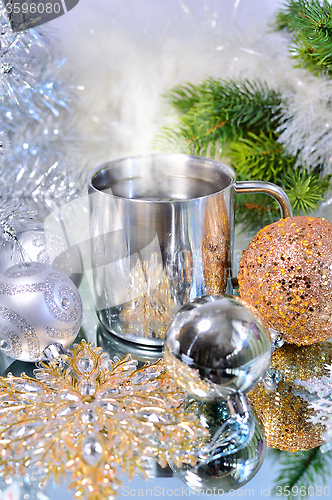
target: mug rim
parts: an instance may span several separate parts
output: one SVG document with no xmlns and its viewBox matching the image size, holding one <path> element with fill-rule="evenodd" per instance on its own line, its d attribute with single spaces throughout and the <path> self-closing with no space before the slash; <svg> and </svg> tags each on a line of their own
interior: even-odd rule
<svg viewBox="0 0 332 500">
<path fill-rule="evenodd" d="M 133 202 L 156 204 L 154 203 L 184 203 L 207 198 L 220 194 L 233 186 L 236 180 L 236 175 L 233 169 L 221 161 L 201 156 L 178 153 L 147 153 L 149 154 L 131 155 L 114 159 L 103 163 L 93 168 L 88 174 L 86 179 L 88 187 L 88 193 L 91 189 L 95 192 L 104 194 L 122 200 L 127 200 Z M 228 185 L 214 192 L 209 194 L 186 199 L 176 199 L 171 201 L 167 200 L 155 200 L 140 198 L 131 198 L 103 192 L 103 190 L 94 186 L 93 179 L 102 171 L 107 169 L 120 162 L 129 161 L 138 161 L 147 158 L 155 159 L 162 158 L 169 159 L 173 157 L 175 159 L 200 161 L 218 167 L 224 174 L 228 175 L 230 181 Z"/>
</svg>

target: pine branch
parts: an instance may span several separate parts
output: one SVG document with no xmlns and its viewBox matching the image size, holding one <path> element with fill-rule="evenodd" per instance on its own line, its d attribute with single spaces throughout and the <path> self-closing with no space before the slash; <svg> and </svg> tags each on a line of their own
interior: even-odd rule
<svg viewBox="0 0 332 500">
<path fill-rule="evenodd" d="M 332 475 L 331 466 L 332 452 L 323 454 L 318 447 L 304 452 L 281 452 L 278 450 L 271 450 L 272 453 L 277 455 L 279 464 L 282 466 L 278 476 L 275 480 L 275 485 L 272 494 L 277 495 L 281 490 L 284 494 L 287 486 L 290 492 L 287 498 L 294 498 L 308 496 L 308 487 L 314 485 L 317 479 L 325 482 Z M 301 485 L 303 490 L 300 491 Z"/>
<path fill-rule="evenodd" d="M 328 186 L 329 178 L 319 179 L 319 172 L 311 174 L 296 167 L 297 158 L 288 154 L 277 140 L 278 136 L 276 132 L 281 116 L 281 98 L 279 93 L 269 89 L 265 83 L 244 81 L 240 82 L 209 79 L 196 86 L 189 84 L 177 87 L 168 94 L 168 98 L 172 104 L 180 113 L 179 124 L 174 127 L 164 128 L 155 143 L 159 149 L 190 153 L 196 155 L 213 157 L 220 152 L 229 157 L 231 165 L 242 180 L 256 179 L 274 182 L 286 190 L 291 200 L 295 214 L 306 214 L 316 209 Z M 257 228 L 273 222 L 280 217 L 278 205 L 267 196 L 250 194 L 237 197 L 235 210 L 236 222 L 243 222 L 247 228 Z"/>
<path fill-rule="evenodd" d="M 276 184 L 283 188 L 288 196 L 293 209 L 293 215 L 307 215 L 317 209 L 320 201 L 322 201 L 329 185 L 330 176 L 321 178 L 318 173 L 309 174 L 305 169 L 301 168 L 295 169 L 290 163 L 277 179 L 272 179 Z M 269 197 L 262 194 L 252 194 L 246 195 L 244 194 L 236 198 L 235 217 L 237 223 L 241 222 L 245 224 L 246 228 L 251 229 L 262 227 L 275 221 L 280 217 L 280 212 L 278 204 Z M 266 179 L 263 173 L 257 175 L 257 179 Z M 237 176 L 242 179 L 255 178 L 248 176 Z"/>
<path fill-rule="evenodd" d="M 247 80 L 238 82 L 234 81 L 221 81 L 213 79 L 208 79 L 204 85 L 204 95 L 209 106 L 209 111 L 214 120 L 214 126 L 220 126 L 220 120 L 228 123 L 233 129 L 257 131 L 261 129 L 269 131 L 276 127 L 276 122 L 280 113 L 281 97 L 279 93 L 267 87 L 266 82 L 255 81 L 251 82 Z M 195 106 L 198 111 L 205 106 L 201 99 Z M 238 136 L 238 130 L 235 135 Z"/>
<path fill-rule="evenodd" d="M 303 168 L 295 168 L 296 158 L 286 154 L 271 133 L 268 137 L 262 133 L 259 137 L 249 133 L 250 139 L 242 139 L 232 145 L 230 155 L 231 165 L 237 173 L 238 177 L 242 179 L 262 179 L 275 183 L 284 189 L 290 200 L 295 215 L 306 215 L 316 209 L 323 198 L 329 184 L 330 176 L 320 178 L 319 172 L 309 173 Z M 275 221 L 280 217 L 279 207 L 269 196 L 250 194 L 237 197 L 235 211 L 236 223 L 242 222 L 248 230 L 262 227 Z"/>
<path fill-rule="evenodd" d="M 188 146 L 188 142 L 183 135 L 179 134 L 178 129 L 175 129 L 170 126 L 165 126 L 162 131 L 158 133 L 152 143 L 153 149 L 157 150 L 162 153 L 189 153 Z"/>
<path fill-rule="evenodd" d="M 236 172 L 243 174 L 245 178 L 256 179 L 263 179 L 271 182 L 278 183 L 282 173 L 293 169 L 297 158 L 285 154 L 282 147 L 271 133 L 267 135 L 263 132 L 258 136 L 250 132 L 248 132 L 250 139 L 241 139 L 232 145 L 230 155 L 231 163 Z"/>
<path fill-rule="evenodd" d="M 322 178 L 316 173 L 309 174 L 305 169 L 299 169 L 286 172 L 282 177 L 281 181 L 295 213 L 302 214 L 306 214 L 311 211 L 314 211 L 318 206 L 319 202 L 323 200 L 325 191 L 327 190 L 331 176 L 327 176 Z"/>
<path fill-rule="evenodd" d="M 246 137 L 248 132 L 258 133 L 262 130 L 271 131 L 277 127 L 280 114 L 281 97 L 279 93 L 268 88 L 266 84 L 258 81 L 253 82 L 245 81 L 226 81 L 209 79 L 197 86 L 188 84 L 171 90 L 167 97 L 170 102 L 180 113 L 180 125 L 172 131 L 174 140 L 174 134 L 186 141 L 188 153 L 204 155 L 210 147 L 214 153 L 217 143 L 224 147 L 242 137 Z M 168 127 L 162 130 L 166 141 L 170 135 Z"/>
<path fill-rule="evenodd" d="M 270 25 L 276 30 L 287 30 L 292 33 L 297 31 L 298 19 L 306 9 L 306 0 L 289 0 L 284 3 L 282 10 L 277 11 Z"/>
<path fill-rule="evenodd" d="M 202 97 L 202 93 L 204 89 L 204 84 L 198 85 L 193 85 L 187 82 L 187 84 L 180 86 L 175 87 L 165 95 L 166 99 L 171 103 L 173 107 L 181 113 L 185 113 L 189 111 Z"/>
<path fill-rule="evenodd" d="M 293 57 L 299 59 L 299 66 L 303 66 L 314 73 L 319 74 L 324 71 L 332 72 L 332 55 L 331 51 L 332 37 L 332 7 L 327 0 L 320 1 L 318 0 L 289 0 L 284 9 L 276 15 L 275 27 L 278 29 L 286 29 L 292 33 L 293 37 L 293 46 L 291 50 L 293 53 Z"/>
</svg>

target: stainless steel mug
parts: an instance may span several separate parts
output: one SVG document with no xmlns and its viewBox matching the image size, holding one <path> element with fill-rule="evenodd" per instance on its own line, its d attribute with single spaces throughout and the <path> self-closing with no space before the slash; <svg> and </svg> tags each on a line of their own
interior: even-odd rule
<svg viewBox="0 0 332 500">
<path fill-rule="evenodd" d="M 161 347 L 168 324 L 177 310 L 187 301 L 201 295 L 231 292 L 231 271 L 234 230 L 234 193 L 263 192 L 272 196 L 279 202 L 283 219 L 291 214 L 289 199 L 277 185 L 259 181 L 237 182 L 234 171 L 218 161 L 200 157 L 176 154 L 157 154 L 123 158 L 106 163 L 94 169 L 88 176 L 90 207 L 93 276 L 97 314 L 102 324 L 112 333 L 124 339 L 141 344 Z"/>
</svg>

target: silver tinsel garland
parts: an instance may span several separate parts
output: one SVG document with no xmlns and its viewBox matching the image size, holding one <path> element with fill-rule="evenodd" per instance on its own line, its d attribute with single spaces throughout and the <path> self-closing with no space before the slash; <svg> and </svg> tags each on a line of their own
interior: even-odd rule
<svg viewBox="0 0 332 500">
<path fill-rule="evenodd" d="M 76 172 L 78 160 L 68 131 L 74 97 L 73 92 L 61 82 L 59 75 L 65 59 L 57 60 L 50 50 L 46 35 L 46 29 L 31 29 L 17 33 L 13 32 L 2 1 L 0 5 L 0 57 L 1 61 L 0 88 L 1 95 L 0 110 L 1 117 L 0 136 L 4 145 L 0 162 L 0 211 L 3 197 L 10 197 L 17 206 L 24 204 L 38 213 L 40 221 L 44 219 L 49 211 L 69 200 L 78 193 Z"/>
</svg>

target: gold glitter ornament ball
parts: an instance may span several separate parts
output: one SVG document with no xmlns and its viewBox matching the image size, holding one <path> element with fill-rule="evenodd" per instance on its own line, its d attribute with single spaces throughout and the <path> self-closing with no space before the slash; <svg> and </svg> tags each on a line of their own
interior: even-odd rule
<svg viewBox="0 0 332 500">
<path fill-rule="evenodd" d="M 303 216 L 283 219 L 265 227 L 257 233 L 242 256 L 238 278 L 240 296 L 254 307 L 265 318 L 269 327 L 278 331 L 286 342 L 302 345 L 318 342 L 332 337 L 332 223 L 324 219 Z"/>
<path fill-rule="evenodd" d="M 321 378 L 326 372 L 324 365 L 332 363 L 332 345 L 328 343 L 319 343 L 306 346 L 299 346 L 286 344 L 272 353 L 270 369 L 279 381 L 274 390 L 268 390 L 264 379 L 247 395 L 252 406 L 263 423 L 268 446 L 292 452 L 314 448 L 322 444 L 321 432 L 324 430 L 321 426 L 312 424 L 309 419 L 315 412 L 309 408 L 309 403 L 300 396 L 295 396 L 297 389 L 303 391 L 302 387 L 295 385 L 295 380 L 307 380 L 314 377 Z"/>
</svg>

